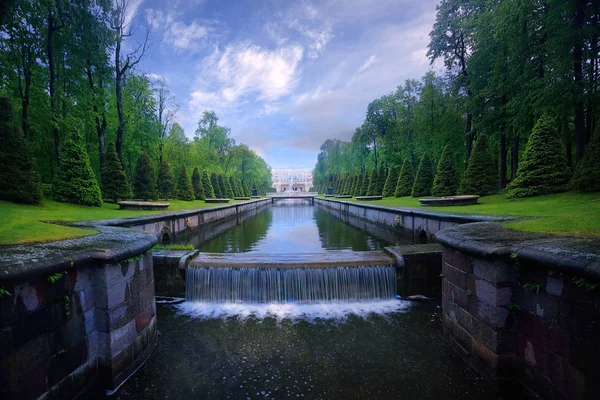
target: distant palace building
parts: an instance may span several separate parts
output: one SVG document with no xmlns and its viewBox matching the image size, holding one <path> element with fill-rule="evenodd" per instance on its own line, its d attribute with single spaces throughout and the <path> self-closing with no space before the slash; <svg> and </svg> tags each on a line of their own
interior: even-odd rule
<svg viewBox="0 0 600 400">
<path fill-rule="evenodd" d="M 307 192 L 312 187 L 313 171 L 310 169 L 274 169 L 270 172 L 272 173 L 273 186 L 277 192 L 298 191 L 302 191 Z"/>
</svg>

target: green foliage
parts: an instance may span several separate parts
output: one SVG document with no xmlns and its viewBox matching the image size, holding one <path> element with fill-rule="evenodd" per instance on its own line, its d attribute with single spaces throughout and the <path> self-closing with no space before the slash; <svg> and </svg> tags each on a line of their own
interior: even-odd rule
<svg viewBox="0 0 600 400">
<path fill-rule="evenodd" d="M 226 191 L 227 197 L 231 199 L 235 198 L 234 197 L 234 194 L 232 186 L 230 183 L 230 178 L 226 177 L 224 177 L 224 184 Z"/>
<path fill-rule="evenodd" d="M 536 282 L 531 282 L 533 283 L 527 283 L 521 286 L 526 290 L 538 294 L 539 294 L 540 288 L 540 284 Z"/>
<path fill-rule="evenodd" d="M 228 179 L 229 185 L 231 188 L 233 193 L 233 197 L 244 197 L 240 195 L 239 188 L 235 179 L 232 175 Z"/>
<path fill-rule="evenodd" d="M 218 176 L 216 173 L 212 173 L 210 179 L 211 184 L 214 190 L 214 194 L 216 198 L 223 198 L 223 194 L 220 187 L 218 180 Z"/>
<path fill-rule="evenodd" d="M 378 173 L 376 169 L 373 169 L 373 172 L 372 172 L 370 181 L 369 181 L 367 190 L 366 195 L 369 196 L 373 196 L 377 195 L 377 188 L 379 179 L 378 178 Z"/>
<path fill-rule="evenodd" d="M 245 197 L 250 197 L 251 195 L 251 188 L 249 182 L 243 182 L 243 186 L 244 192 Z"/>
<path fill-rule="evenodd" d="M 394 196 L 394 194 L 398 177 L 397 171 L 395 167 L 390 167 L 388 173 L 383 190 L 383 197 L 389 197 Z"/>
<path fill-rule="evenodd" d="M 571 172 L 567 165 L 562 146 L 556 131 L 554 119 L 546 115 L 542 115 L 536 123 L 529 138 L 524 154 L 523 161 L 520 163 L 516 179 L 508 186 L 507 198 L 515 198 L 535 196 L 539 195 L 557 193 L 569 190 L 569 183 Z"/>
<path fill-rule="evenodd" d="M 160 163 L 159 168 L 157 182 L 157 187 L 158 197 L 167 200 L 173 197 L 173 193 L 175 188 L 173 173 L 171 168 L 169 164 L 165 159 Z"/>
<path fill-rule="evenodd" d="M 484 135 L 479 135 L 476 141 L 462 182 L 460 188 L 460 193 L 466 195 L 476 195 L 485 196 L 497 192 L 498 188 L 498 181 L 496 164 L 488 148 L 488 138 Z"/>
<path fill-rule="evenodd" d="M 169 244 L 167 245 L 157 245 L 152 248 L 152 250 L 190 250 L 190 251 L 195 249 L 193 245 L 189 244 L 185 245 L 179 244 Z"/>
<path fill-rule="evenodd" d="M 366 196 L 368 192 L 368 190 L 369 184 L 371 180 L 368 172 L 364 172 L 360 191 L 359 196 Z"/>
<path fill-rule="evenodd" d="M 600 286 L 600 284 L 596 283 L 592 283 L 587 280 L 587 279 L 580 277 L 581 278 L 573 277 L 572 280 L 578 287 L 583 288 L 587 292 L 593 291 L 594 290 Z"/>
<path fill-rule="evenodd" d="M 585 191 L 600 191 L 600 132 L 596 132 L 587 146 L 586 151 L 581 161 L 577 165 L 572 181 L 572 184 L 575 189 Z"/>
<path fill-rule="evenodd" d="M 185 164 L 182 164 L 178 179 L 177 195 L 179 200 L 191 201 L 195 199 L 194 192 L 191 181 L 186 168 Z"/>
<path fill-rule="evenodd" d="M 47 279 L 50 283 L 54 284 L 59 281 L 62 277 L 67 275 L 67 272 L 65 271 L 61 272 L 58 272 L 50 274 L 47 278 Z"/>
<path fill-rule="evenodd" d="M 225 184 L 225 180 L 222 174 L 218 174 L 217 176 L 217 180 L 219 187 L 220 192 L 222 197 L 224 198 L 228 198 L 228 194 L 227 189 Z"/>
<path fill-rule="evenodd" d="M 42 198 L 42 189 L 39 176 L 34 168 L 34 164 L 22 133 L 19 130 L 14 124 L 12 107 L 9 99 L 0 96 L 0 199 L 8 200 L 21 203 L 35 204 L 39 204 Z"/>
<path fill-rule="evenodd" d="M 459 185 L 458 172 L 456 168 L 452 152 L 451 147 L 447 144 L 438 163 L 436 173 L 433 184 L 432 193 L 433 196 L 449 196 L 456 195 Z"/>
<path fill-rule="evenodd" d="M 101 185 L 103 198 L 112 200 L 114 202 L 121 200 L 130 198 L 132 195 L 127 177 L 116 152 L 114 143 L 109 143 L 106 150 L 106 159 L 101 171 Z"/>
<path fill-rule="evenodd" d="M 204 170 L 202 174 L 201 184 L 202 184 L 203 189 L 205 197 L 211 199 L 216 197 L 211 181 L 211 177 L 208 171 Z"/>
<path fill-rule="evenodd" d="M 3 287 L 0 287 L 0 298 L 7 296 L 11 296 L 11 293 Z"/>
<path fill-rule="evenodd" d="M 136 199 L 147 200 L 151 200 L 156 198 L 155 171 L 150 158 L 146 152 L 142 152 L 139 157 L 136 164 L 133 186 L 134 195 Z"/>
<path fill-rule="evenodd" d="M 385 168 L 382 166 L 380 166 L 377 176 L 377 180 L 376 195 L 382 195 L 385 184 L 386 178 L 387 178 L 387 174 Z"/>
<path fill-rule="evenodd" d="M 199 169 L 195 167 L 192 174 L 192 186 L 194 193 L 195 200 L 196 199 L 201 200 L 205 200 L 204 188 L 202 184 Z"/>
<path fill-rule="evenodd" d="M 433 173 L 431 163 L 429 158 L 426 153 L 421 159 L 415 178 L 411 193 L 412 197 L 416 197 L 427 196 L 431 195 L 431 191 L 433 182 Z"/>
<path fill-rule="evenodd" d="M 61 163 L 53 185 L 54 199 L 58 201 L 98 207 L 102 205 L 101 192 L 95 175 L 92 169 L 88 155 L 85 149 L 79 142 L 81 140 L 78 134 L 74 133 L 72 139 L 67 141 L 62 149 L 61 158 Z"/>
<path fill-rule="evenodd" d="M 403 163 L 396 185 L 394 195 L 396 197 L 401 197 L 410 196 L 412 192 L 412 188 L 414 184 L 414 170 L 411 161 L 407 158 Z"/>
</svg>

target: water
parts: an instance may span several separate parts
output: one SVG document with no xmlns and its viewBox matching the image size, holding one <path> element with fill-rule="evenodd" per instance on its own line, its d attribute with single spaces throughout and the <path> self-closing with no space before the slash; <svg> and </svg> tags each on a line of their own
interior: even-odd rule
<svg viewBox="0 0 600 400">
<path fill-rule="evenodd" d="M 386 266 L 310 268 L 238 268 L 210 267 L 188 268 L 186 276 L 186 300 L 193 302 L 228 303 L 291 303 L 356 302 L 394 299 L 396 281 L 395 266 Z"/>
<path fill-rule="evenodd" d="M 314 253 L 332 250 L 345 250 L 360 251 L 377 250 L 393 244 L 413 244 L 412 236 L 402 231 L 394 232 L 356 218 L 348 217 L 319 206 L 312 206 L 301 200 L 279 200 L 273 205 L 265 208 L 257 213 L 244 215 L 242 220 L 231 219 L 213 224 L 206 229 L 199 230 L 187 235 L 179 235 L 177 242 L 183 244 L 191 244 L 204 252 L 227 253 L 265 253 L 269 254 Z"/>
</svg>

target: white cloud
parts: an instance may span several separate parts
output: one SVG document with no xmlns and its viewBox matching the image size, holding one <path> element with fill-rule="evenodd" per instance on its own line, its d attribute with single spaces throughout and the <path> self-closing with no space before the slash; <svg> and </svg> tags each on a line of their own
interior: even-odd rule
<svg viewBox="0 0 600 400">
<path fill-rule="evenodd" d="M 213 26 L 219 22 L 215 21 L 206 21 L 194 20 L 189 23 L 183 22 L 183 15 L 177 13 L 173 10 L 167 13 L 154 9 L 146 10 L 148 23 L 156 30 L 163 30 L 163 36 L 162 43 L 169 48 L 176 52 L 180 52 L 184 50 L 188 52 L 192 51 L 196 51 L 203 47 L 209 39 L 209 35 L 214 36 L 215 30 Z"/>
<path fill-rule="evenodd" d="M 362 73 L 374 64 L 377 58 L 375 55 L 371 55 L 360 68 L 359 67 L 358 73 Z"/>
<path fill-rule="evenodd" d="M 182 50 L 188 49 L 192 46 L 197 45 L 197 41 L 204 38 L 208 35 L 209 29 L 205 26 L 199 24 L 195 21 L 188 25 L 184 23 L 176 21 L 174 21 L 168 25 L 168 29 L 165 33 L 163 40 L 165 43 L 173 45 L 176 48 Z"/>
<path fill-rule="evenodd" d="M 133 22 L 136 17 L 137 13 L 138 10 L 143 1 L 144 0 L 135 0 L 127 1 L 128 0 L 121 2 L 119 1 L 118 3 L 123 5 L 126 7 L 125 18 L 124 17 L 125 26 L 129 27 Z"/>
<path fill-rule="evenodd" d="M 332 24 L 327 18 L 323 17 L 321 13 L 311 4 L 303 1 L 299 6 L 290 8 L 287 16 L 285 20 L 286 25 L 291 29 L 297 31 L 310 40 L 308 47 L 308 58 L 315 59 L 321 56 L 327 44 L 334 37 Z"/>
</svg>

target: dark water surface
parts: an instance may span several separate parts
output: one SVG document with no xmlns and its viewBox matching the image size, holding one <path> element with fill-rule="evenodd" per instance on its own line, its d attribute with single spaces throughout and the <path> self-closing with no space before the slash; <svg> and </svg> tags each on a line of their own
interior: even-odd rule
<svg viewBox="0 0 600 400">
<path fill-rule="evenodd" d="M 364 251 L 381 249 L 392 244 L 412 244 L 412 237 L 407 237 L 405 232 L 392 232 L 358 219 L 340 215 L 322 207 L 310 205 L 301 200 L 279 201 L 243 221 L 229 220 L 178 238 L 178 243 L 191 244 L 205 252 L 225 253 L 238 252 L 273 254 L 298 253 L 316 253 L 331 250 L 343 250 Z"/>
<path fill-rule="evenodd" d="M 491 386 L 467 367 L 444 340 L 440 328 L 439 314 L 434 303 L 412 303 L 403 311 L 382 315 L 371 314 L 367 319 L 351 315 L 341 320 L 334 319 L 313 321 L 269 318 L 259 319 L 251 317 L 241 321 L 236 318 L 222 318 L 194 319 L 188 316 L 176 316 L 174 306 L 158 304 L 159 330 L 158 345 L 148 361 L 114 396 L 118 399 L 346 399 L 495 399 L 495 393 Z"/>
</svg>

